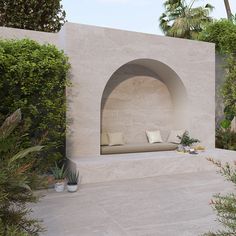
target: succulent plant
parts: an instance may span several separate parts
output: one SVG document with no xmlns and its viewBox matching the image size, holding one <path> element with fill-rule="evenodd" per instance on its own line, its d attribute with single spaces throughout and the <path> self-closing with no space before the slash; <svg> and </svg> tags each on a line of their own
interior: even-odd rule
<svg viewBox="0 0 236 236">
<path fill-rule="evenodd" d="M 68 182 L 66 183 L 69 185 L 77 185 L 79 180 L 79 171 L 69 170 L 67 171 L 67 175 L 66 177 Z"/>
<path fill-rule="evenodd" d="M 200 141 L 197 139 L 192 138 L 189 136 L 189 132 L 187 131 L 186 130 L 182 136 L 177 136 L 181 141 L 180 140 L 180 144 L 184 146 L 184 147 L 189 146 L 190 146 L 195 143 L 199 143 Z"/>
<path fill-rule="evenodd" d="M 52 169 L 51 167 L 51 170 L 53 175 L 56 181 L 57 180 L 65 179 L 66 175 L 66 170 L 64 165 L 60 168 L 56 162 L 55 165 Z"/>
</svg>

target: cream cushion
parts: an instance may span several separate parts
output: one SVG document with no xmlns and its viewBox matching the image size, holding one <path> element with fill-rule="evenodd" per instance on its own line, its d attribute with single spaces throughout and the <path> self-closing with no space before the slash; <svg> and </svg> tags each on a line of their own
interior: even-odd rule
<svg viewBox="0 0 236 236">
<path fill-rule="evenodd" d="M 172 130 L 170 133 L 170 134 L 167 141 L 169 143 L 174 143 L 178 144 L 182 141 L 178 138 L 178 136 L 182 137 L 185 131 L 186 130 Z"/>
<path fill-rule="evenodd" d="M 118 132 L 114 133 L 108 133 L 109 145 L 109 146 L 124 145 L 124 141 L 123 134 L 121 132 Z"/>
<path fill-rule="evenodd" d="M 156 131 L 146 131 L 146 133 L 148 140 L 149 143 L 159 143 L 163 142 L 162 138 L 161 137 L 160 131 L 158 130 Z"/>
<path fill-rule="evenodd" d="M 108 134 L 106 133 L 102 133 L 101 136 L 101 145 L 104 146 L 108 146 L 109 144 Z"/>
</svg>

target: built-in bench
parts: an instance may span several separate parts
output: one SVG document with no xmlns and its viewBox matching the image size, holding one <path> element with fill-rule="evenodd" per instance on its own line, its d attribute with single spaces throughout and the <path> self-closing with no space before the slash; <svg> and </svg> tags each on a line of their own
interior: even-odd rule
<svg viewBox="0 0 236 236">
<path fill-rule="evenodd" d="M 114 154 L 131 153 L 146 152 L 165 151 L 169 151 L 174 150 L 176 149 L 178 145 L 173 143 L 154 143 L 152 144 L 148 143 L 142 144 L 144 143 L 138 144 L 128 144 L 116 146 L 101 146 L 101 154 Z"/>
</svg>

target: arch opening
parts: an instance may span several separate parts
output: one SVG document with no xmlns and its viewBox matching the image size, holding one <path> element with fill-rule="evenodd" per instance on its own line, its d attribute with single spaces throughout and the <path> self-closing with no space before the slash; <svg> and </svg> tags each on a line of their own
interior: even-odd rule
<svg viewBox="0 0 236 236">
<path fill-rule="evenodd" d="M 115 71 L 107 83 L 102 96 L 101 107 L 101 133 L 114 132 L 122 132 L 125 139 L 125 143 L 131 144 L 134 143 L 142 143 L 147 142 L 145 131 L 148 130 L 160 130 L 163 140 L 167 140 L 170 130 L 177 129 L 187 129 L 187 116 L 186 112 L 187 100 L 187 95 L 186 90 L 179 76 L 169 67 L 163 63 L 152 59 L 138 59 L 125 64 Z"/>
</svg>

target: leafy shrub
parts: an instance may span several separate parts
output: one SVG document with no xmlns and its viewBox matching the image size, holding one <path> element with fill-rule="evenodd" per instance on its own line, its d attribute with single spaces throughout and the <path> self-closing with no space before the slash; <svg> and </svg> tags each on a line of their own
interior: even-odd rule
<svg viewBox="0 0 236 236">
<path fill-rule="evenodd" d="M 236 150 L 236 133 L 231 131 L 229 128 L 227 129 L 220 128 L 216 130 L 216 147 L 218 148 L 232 150 Z"/>
<path fill-rule="evenodd" d="M 200 34 L 199 39 L 203 41 L 215 43 L 216 45 L 216 49 L 219 53 L 223 53 L 223 54 L 227 53 L 231 53 L 235 51 L 236 51 L 236 24 L 234 24 L 234 22 L 224 19 L 220 19 L 222 20 L 216 20 L 213 22 L 208 24 L 208 25 Z"/>
<path fill-rule="evenodd" d="M 186 147 L 189 146 L 193 145 L 192 144 L 200 142 L 198 139 L 192 138 L 190 136 L 188 131 L 185 131 L 183 135 L 181 136 L 177 136 L 180 140 L 180 144 Z"/>
<path fill-rule="evenodd" d="M 230 125 L 231 123 L 231 122 L 234 118 L 236 115 L 236 62 L 234 56 L 232 56 L 228 58 L 227 63 L 227 72 L 226 76 L 225 81 L 222 88 L 222 93 L 224 101 L 225 109 L 224 108 L 225 120 L 228 121 Z M 236 38 L 235 40 L 235 45 L 236 43 Z M 227 128 L 230 126 L 226 127 Z"/>
<path fill-rule="evenodd" d="M 62 167 L 59 167 L 57 163 L 55 163 L 55 166 L 51 168 L 51 171 L 56 181 L 57 180 L 61 180 L 65 178 L 66 176 L 66 172 L 65 165 L 62 165 Z"/>
<path fill-rule="evenodd" d="M 32 179 L 31 178 L 32 164 L 33 164 L 29 156 L 41 150 L 43 146 L 35 146 L 24 149 L 22 149 L 20 139 L 22 138 L 17 136 L 13 132 L 16 126 L 21 121 L 21 114 L 20 110 L 18 110 L 8 117 L 0 128 L 0 190 L 0 235 L 7 236 L 19 236 L 36 235 L 43 230 L 42 229 L 37 220 L 29 218 L 29 213 L 31 213 L 31 209 L 29 209 L 27 205 L 28 203 L 37 202 L 37 198 L 33 194 L 31 190 Z"/>
<path fill-rule="evenodd" d="M 48 170 L 52 163 L 65 157 L 65 142 L 66 120 L 66 100 L 65 93 L 66 85 L 69 84 L 67 79 L 69 68 L 68 58 L 53 45 L 41 45 L 34 41 L 27 39 L 21 40 L 0 40 L 0 92 L 0 123 L 8 115 L 20 107 L 24 115 L 24 121 L 18 129 L 18 133 L 22 130 L 22 126 L 27 131 L 28 135 L 25 139 L 25 145 L 30 145 L 41 144 L 47 146 L 41 153 L 35 164 L 43 171 Z"/>
<path fill-rule="evenodd" d="M 70 185 L 77 185 L 79 180 L 79 171 L 78 171 L 71 169 L 73 170 L 68 170 L 67 173 L 67 177 L 66 175 L 67 180 L 67 184 Z"/>
<path fill-rule="evenodd" d="M 10 27 L 17 28 L 34 30 L 50 32 L 56 32 L 60 30 L 62 26 L 65 22 L 65 18 L 66 14 L 61 5 L 61 0 L 41 0 L 19 1 L 5 0 L 1 1 L 0 8 L 0 26 Z"/>
<path fill-rule="evenodd" d="M 223 227 L 223 229 L 216 232 L 210 232 L 203 235 L 206 236 L 224 236 L 228 235 L 231 236 L 236 235 L 236 197 L 235 193 L 231 193 L 224 195 L 220 194 L 216 194 L 212 200 L 211 199 L 211 204 L 214 210 L 217 214 L 218 221 Z M 212 162 L 214 164 L 219 168 L 219 173 L 223 176 L 224 176 L 226 180 L 232 182 L 236 187 L 236 163 L 233 164 L 235 165 L 230 165 L 229 163 L 223 164 L 219 161 L 216 161 L 210 158 L 208 160 Z"/>
<path fill-rule="evenodd" d="M 224 83 L 221 90 L 222 95 L 224 102 L 224 119 L 221 123 L 221 128 L 217 132 L 216 139 L 216 144 L 218 147 L 235 150 L 236 143 L 234 145 L 235 139 L 235 135 L 230 130 L 230 126 L 232 121 L 236 115 L 236 53 L 236 24 L 235 17 L 233 21 L 222 19 L 209 24 L 203 32 L 201 33 L 200 40 L 211 42 L 216 44 L 216 49 L 220 54 L 226 55 L 225 60 L 225 68 L 226 74 Z M 219 136 L 222 135 L 222 137 Z"/>
</svg>

